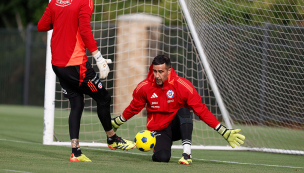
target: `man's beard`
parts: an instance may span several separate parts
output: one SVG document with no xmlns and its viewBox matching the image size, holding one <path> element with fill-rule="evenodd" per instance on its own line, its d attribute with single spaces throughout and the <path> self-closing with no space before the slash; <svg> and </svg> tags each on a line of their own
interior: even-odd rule
<svg viewBox="0 0 304 173">
<path fill-rule="evenodd" d="M 161 79 L 156 79 L 155 77 L 155 83 L 161 86 L 163 83 Z"/>
</svg>

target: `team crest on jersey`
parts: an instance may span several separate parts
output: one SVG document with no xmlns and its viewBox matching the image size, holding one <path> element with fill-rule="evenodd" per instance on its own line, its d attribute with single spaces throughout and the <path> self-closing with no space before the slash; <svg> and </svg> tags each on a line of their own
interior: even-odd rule
<svg viewBox="0 0 304 173">
<path fill-rule="evenodd" d="M 72 0 L 56 0 L 55 6 L 56 5 L 62 7 L 64 7 L 70 5 L 72 2 Z"/>
<path fill-rule="evenodd" d="M 103 83 L 99 82 L 98 87 L 100 89 L 102 89 L 102 84 Z"/>
<path fill-rule="evenodd" d="M 174 96 L 174 92 L 171 90 L 170 89 L 167 93 L 167 97 L 169 98 L 173 98 Z"/>
</svg>

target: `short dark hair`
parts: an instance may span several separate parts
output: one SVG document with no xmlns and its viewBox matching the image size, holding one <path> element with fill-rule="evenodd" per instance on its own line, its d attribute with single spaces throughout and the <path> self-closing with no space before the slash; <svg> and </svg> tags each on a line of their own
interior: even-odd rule
<svg viewBox="0 0 304 173">
<path fill-rule="evenodd" d="M 153 65 L 160 65 L 165 63 L 167 69 L 169 69 L 171 66 L 171 62 L 169 57 L 165 55 L 159 55 L 155 57 L 152 62 Z"/>
</svg>

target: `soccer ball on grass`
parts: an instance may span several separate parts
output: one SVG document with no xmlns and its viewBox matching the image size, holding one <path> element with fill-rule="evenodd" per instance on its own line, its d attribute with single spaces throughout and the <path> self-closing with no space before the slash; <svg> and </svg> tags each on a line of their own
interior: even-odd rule
<svg viewBox="0 0 304 173">
<path fill-rule="evenodd" d="M 156 143 L 156 138 L 152 132 L 147 130 L 143 130 L 139 132 L 138 132 L 135 137 L 134 141 L 136 144 L 136 148 L 140 150 L 140 151 L 144 151 L 145 152 L 149 151 L 153 149 Z"/>
</svg>

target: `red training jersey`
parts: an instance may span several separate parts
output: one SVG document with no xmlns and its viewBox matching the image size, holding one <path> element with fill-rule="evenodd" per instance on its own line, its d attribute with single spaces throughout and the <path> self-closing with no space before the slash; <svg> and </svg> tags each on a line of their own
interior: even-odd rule
<svg viewBox="0 0 304 173">
<path fill-rule="evenodd" d="M 171 122 L 175 118 L 177 111 L 181 108 L 185 108 L 192 109 L 195 114 L 202 120 L 211 127 L 214 128 L 219 124 L 219 122 L 214 115 L 210 112 L 205 104 L 203 104 L 201 98 L 191 83 L 191 82 L 184 78 L 178 77 L 176 73 L 172 67 L 171 72 L 169 75 L 167 80 L 163 82 L 163 86 L 162 87 L 155 83 L 153 72 L 153 65 L 151 65 L 146 79 L 139 83 L 133 92 L 133 99 L 128 107 L 124 110 L 123 115 L 124 119 L 129 119 L 142 110 L 146 106 L 147 114 L 147 129 L 151 131 L 159 131 L 165 129 Z"/>
<path fill-rule="evenodd" d="M 92 33 L 90 24 L 91 18 L 94 8 L 94 4 L 92 0 L 67 0 L 63 1 L 59 0 L 52 0 L 48 5 L 44 13 L 37 26 L 38 31 L 47 31 L 53 29 L 51 44 L 52 60 L 52 64 L 59 67 L 72 66 L 84 64 L 86 63 L 88 59 L 86 55 L 86 47 L 91 52 L 97 50 L 97 46 Z"/>
</svg>

